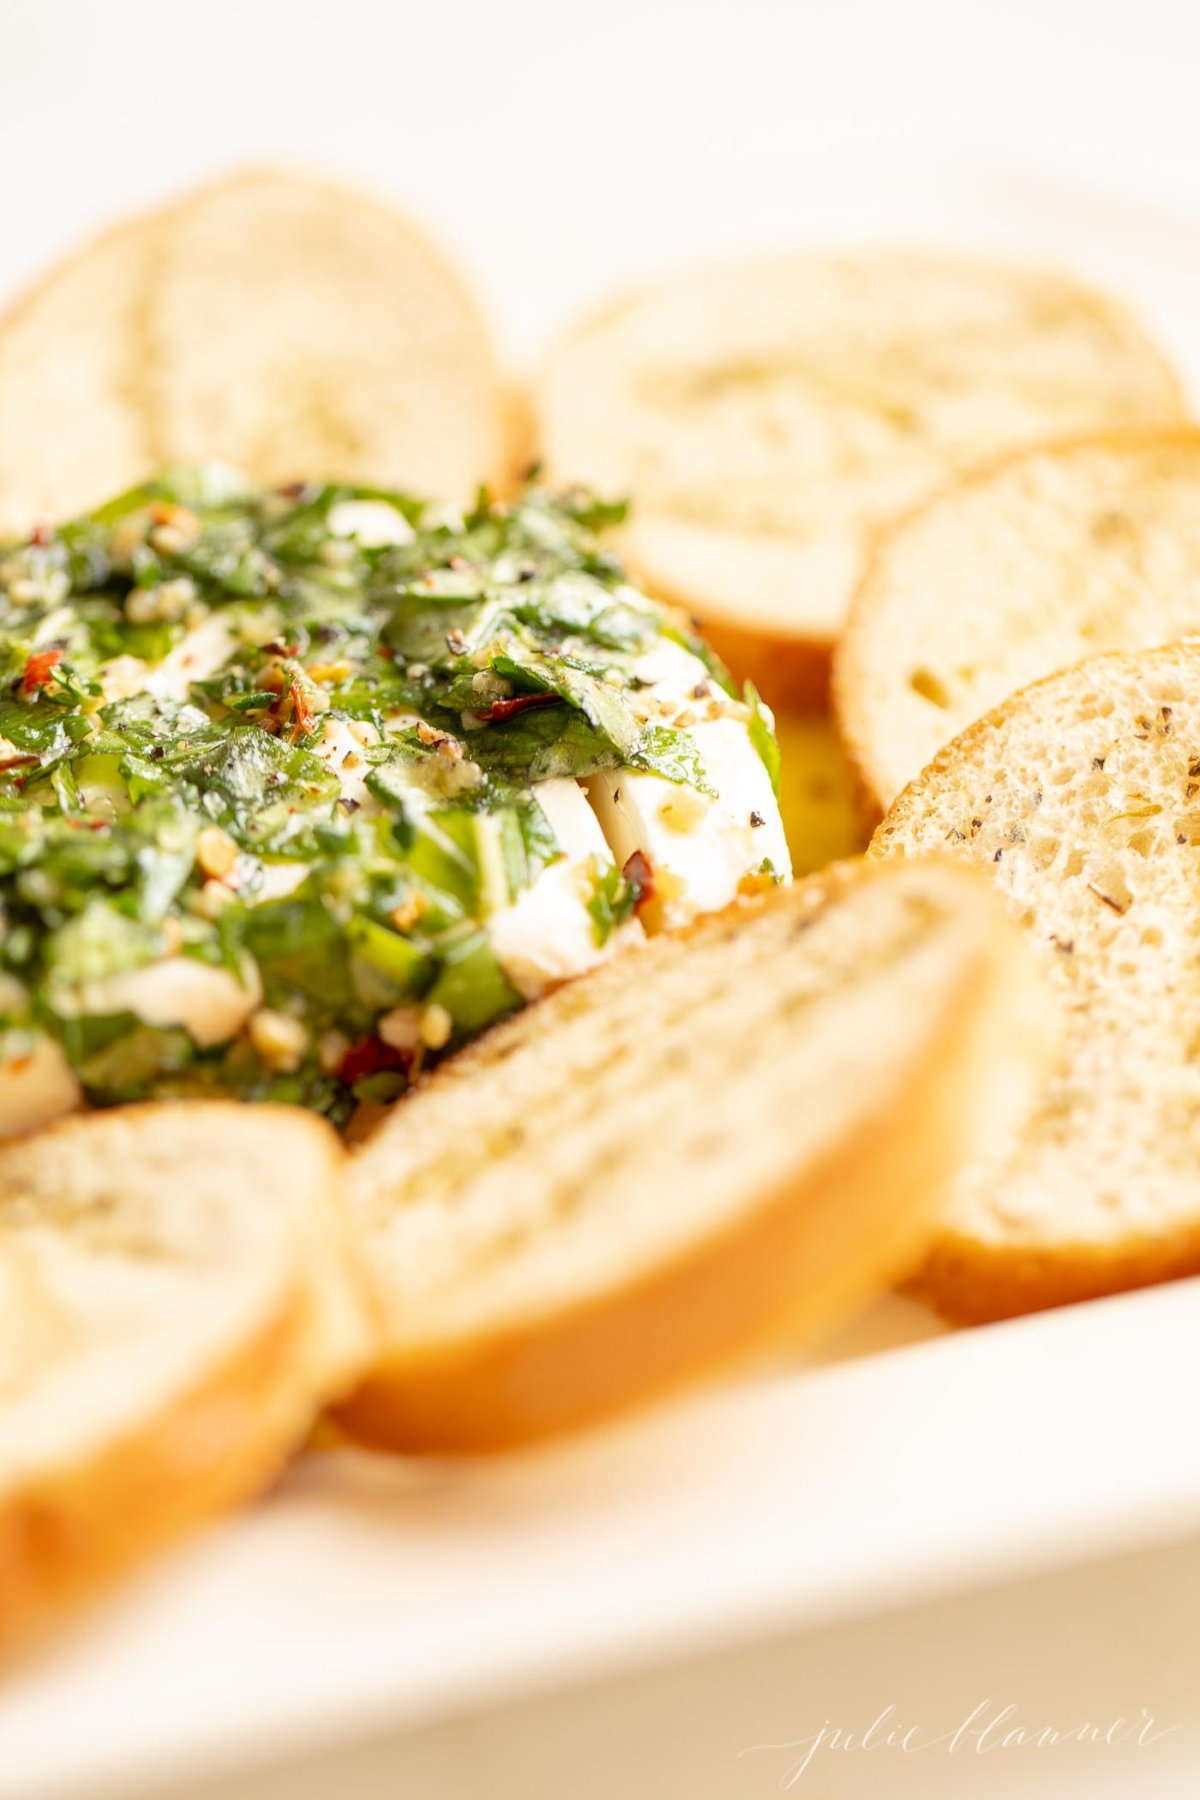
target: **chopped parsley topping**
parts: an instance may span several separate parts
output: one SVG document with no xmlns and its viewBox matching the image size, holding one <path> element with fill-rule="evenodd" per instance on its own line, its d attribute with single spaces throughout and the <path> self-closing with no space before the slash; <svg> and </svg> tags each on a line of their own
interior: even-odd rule
<svg viewBox="0 0 1200 1800">
<path fill-rule="evenodd" d="M 727 678 L 683 624 L 631 587 L 599 534 L 619 514 L 584 494 L 528 490 L 510 505 L 481 500 L 467 513 L 377 489 L 312 483 L 259 493 L 219 468 L 175 470 L 89 514 L 0 551 L 0 1031 L 55 1037 L 94 1105 L 154 1095 L 225 1093 L 297 1102 L 344 1121 L 356 1099 L 390 1099 L 420 1067 L 520 1004 L 484 927 L 562 853 L 534 784 L 628 766 L 707 791 L 693 740 L 638 708 L 637 660 L 668 638 L 702 660 L 719 689 Z M 643 876 L 600 866 L 589 908 L 599 945 L 636 909 Z M 221 1016 L 183 1026 L 179 989 L 196 980 L 196 965 L 222 976 L 206 990 Z M 770 768 L 775 742 L 755 701 L 750 729 Z"/>
</svg>

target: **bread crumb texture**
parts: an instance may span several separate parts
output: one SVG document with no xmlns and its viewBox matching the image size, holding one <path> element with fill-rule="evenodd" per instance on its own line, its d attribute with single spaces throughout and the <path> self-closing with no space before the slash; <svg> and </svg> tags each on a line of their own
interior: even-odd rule
<svg viewBox="0 0 1200 1800">
<path fill-rule="evenodd" d="M 867 533 L 982 458 L 1052 436 L 1175 421 L 1185 416 L 1181 388 L 1165 359 L 1121 306 L 1060 274 L 1016 265 L 904 251 L 797 255 L 677 271 L 585 322 L 550 361 L 538 394 L 542 442 L 550 473 L 634 496 L 629 555 L 646 580 L 718 619 L 734 618 L 765 633 L 828 642 L 843 622 Z"/>
<path fill-rule="evenodd" d="M 295 1109 L 212 1103 L 162 1103 L 82 1116 L 5 1148 L 0 1155 L 0 1306 L 6 1323 L 0 1347 L 0 1657 L 41 1631 L 120 1569 L 267 1485 L 299 1444 L 322 1404 L 352 1386 L 370 1351 L 370 1315 L 339 1204 L 340 1151 L 329 1129 Z"/>
<path fill-rule="evenodd" d="M 1092 439 L 1023 453 L 948 490 L 882 536 L 855 602 L 836 660 L 835 693 L 840 726 L 873 801 L 883 808 L 949 739 L 1017 689 L 1095 653 L 1155 646 L 1200 631 L 1200 431 L 1178 430 Z"/>
<path fill-rule="evenodd" d="M 507 489 L 528 446 L 528 422 L 498 375 L 489 334 L 471 295 L 417 226 L 374 197 L 290 170 L 255 168 L 234 173 L 146 217 L 128 220 L 46 273 L 0 320 L 0 531 L 23 532 L 41 520 L 73 516 L 169 463 L 200 459 L 229 460 L 260 483 L 319 477 L 369 481 L 451 500 L 468 501 L 480 482 Z"/>
<path fill-rule="evenodd" d="M 1044 1055 L 1045 991 L 1035 962 L 985 882 L 943 862 L 875 869 L 859 861 L 650 943 L 517 1015 L 441 1070 L 392 1114 L 351 1165 L 350 1201 L 374 1280 L 384 1336 L 379 1365 L 340 1415 L 353 1434 L 394 1447 L 492 1447 L 562 1429 L 764 1348 L 810 1338 L 915 1267 L 928 1243 L 952 1176 L 992 1126 L 1007 1135 L 1027 1114 Z"/>
<path fill-rule="evenodd" d="M 1040 954 L 1064 1005 L 1066 1053 L 1015 1156 L 1000 1170 L 978 1170 L 959 1186 L 929 1278 L 943 1305 L 966 1315 L 988 1315 L 1100 1293 L 1200 1268 L 1200 711 L 1200 644 L 1097 657 L 1020 693 L 954 741 L 898 800 L 872 842 L 872 856 L 949 851 L 988 870 Z"/>
</svg>

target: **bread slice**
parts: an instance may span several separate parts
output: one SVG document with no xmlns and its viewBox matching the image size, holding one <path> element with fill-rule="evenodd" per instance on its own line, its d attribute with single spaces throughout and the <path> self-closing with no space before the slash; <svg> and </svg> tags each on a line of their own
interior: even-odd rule
<svg viewBox="0 0 1200 1800">
<path fill-rule="evenodd" d="M 382 1311 L 384 1346 L 377 1368 L 337 1417 L 351 1435 L 376 1446 L 456 1452 L 496 1449 L 577 1425 L 767 1346 L 812 1337 L 914 1265 L 962 1157 L 990 1131 L 1005 1132 L 1026 1110 L 1045 1055 L 1045 990 L 983 883 L 935 862 L 898 871 L 856 864 L 659 939 L 544 999 L 444 1067 L 394 1112 L 350 1166 L 350 1194 Z"/>
<path fill-rule="evenodd" d="M 866 533 L 981 458 L 1052 435 L 1175 421 L 1185 414 L 1180 382 L 1125 309 L 1060 274 L 984 260 L 887 250 L 831 255 L 803 254 L 681 271 L 660 279 L 581 325 L 557 350 L 539 385 L 542 446 L 551 474 L 633 494 L 627 553 L 647 583 L 698 611 L 719 649 L 778 703 L 811 701 L 820 692 L 860 567 Z"/>
<path fill-rule="evenodd" d="M 23 533 L 39 522 L 72 515 L 143 479 L 153 465 L 153 450 L 141 398 L 143 316 L 154 250 L 153 227 L 140 221 L 115 229 L 57 267 L 28 292 L 0 322 L 0 534 Z"/>
<path fill-rule="evenodd" d="M 1200 430 L 1103 436 L 1023 453 L 966 479 L 895 525 L 879 539 L 834 662 L 837 719 L 875 819 L 943 744 L 1018 688 L 1101 650 L 1146 648 L 1200 630 Z"/>
<path fill-rule="evenodd" d="M 294 1109 L 217 1103 L 159 1103 L 77 1118 L 0 1152 L 0 1647 L 8 1652 L 121 1569 L 201 1521 L 264 1488 L 304 1436 L 322 1402 L 345 1391 L 368 1357 L 369 1312 L 340 1207 L 341 1148 L 323 1123 Z"/>
<path fill-rule="evenodd" d="M 1034 945 L 1066 1004 L 1066 1054 L 1013 1158 L 1003 1167 L 979 1171 L 961 1184 L 919 1283 L 944 1311 L 959 1319 L 991 1318 L 1099 1295 L 1200 1270 L 1200 1011 L 1194 974 L 1200 915 L 1200 643 L 1094 658 L 1020 692 L 953 741 L 897 800 L 871 844 L 872 858 L 918 857 L 937 847 L 987 871 Z"/>
<path fill-rule="evenodd" d="M 481 481 L 504 489 L 528 450 L 528 425 L 514 393 L 501 384 L 487 330 L 462 282 L 407 219 L 371 197 L 294 172 L 254 168 L 117 229 L 50 273 L 0 323 L 0 532 L 24 531 L 40 518 L 67 516 L 98 503 L 165 464 L 213 458 L 234 462 L 258 482 L 336 476 L 467 500 Z"/>
<path fill-rule="evenodd" d="M 315 178 L 262 168 L 234 176 L 174 207 L 163 220 L 160 265 L 147 323 L 149 417 L 156 456 L 160 462 L 225 457 L 264 483 L 320 474 L 400 487 L 452 499 L 469 499 L 480 482 L 505 487 L 513 475 L 509 434 L 518 428 L 512 397 L 500 384 L 487 329 L 462 283 L 405 217 L 367 196 Z"/>
</svg>

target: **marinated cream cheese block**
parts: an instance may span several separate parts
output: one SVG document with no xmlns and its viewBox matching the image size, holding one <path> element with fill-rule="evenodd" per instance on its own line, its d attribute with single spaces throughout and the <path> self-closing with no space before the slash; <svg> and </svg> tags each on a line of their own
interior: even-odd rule
<svg viewBox="0 0 1200 1800">
<path fill-rule="evenodd" d="M 770 715 L 749 688 L 743 697 L 681 618 L 631 587 L 602 539 L 613 512 L 585 495 L 536 492 L 467 513 L 382 490 L 312 482 L 261 492 L 224 467 L 175 470 L 89 514 L 0 550 L 0 657 L 0 1029 L 3 1033 L 0 1134 L 13 1135 L 78 1106 L 169 1095 L 226 1094 L 304 1104 L 343 1121 L 357 1101 L 393 1098 L 429 1063 L 527 1001 L 652 934 L 791 876 L 774 790 L 778 757 Z"/>
</svg>

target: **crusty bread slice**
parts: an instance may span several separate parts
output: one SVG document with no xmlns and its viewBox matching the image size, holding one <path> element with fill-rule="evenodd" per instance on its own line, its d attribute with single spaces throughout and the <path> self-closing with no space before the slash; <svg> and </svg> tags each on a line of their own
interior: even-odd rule
<svg viewBox="0 0 1200 1800">
<path fill-rule="evenodd" d="M 504 489 L 528 450 L 528 422 L 516 395 L 501 384 L 486 328 L 461 282 L 408 219 L 368 196 L 296 173 L 256 168 L 236 175 L 119 228 L 47 275 L 0 323 L 0 531 L 12 532 L 92 506 L 165 464 L 208 458 L 228 459 L 262 482 L 328 474 L 451 498 L 468 499 L 481 481 Z"/>
<path fill-rule="evenodd" d="M 0 533 L 25 532 L 39 521 L 69 516 L 141 480 L 152 466 L 153 452 L 141 399 L 143 318 L 154 252 L 154 234 L 151 222 L 139 220 L 108 233 L 57 267 L 27 292 L 0 322 Z"/>
<path fill-rule="evenodd" d="M 499 1448 L 582 1423 L 763 1347 L 812 1336 L 913 1266 L 962 1157 L 1026 1110 L 1045 1055 L 1046 991 L 984 884 L 944 864 L 874 872 L 862 861 L 651 943 L 543 1000 L 443 1068 L 393 1114 L 350 1165 L 350 1194 L 383 1315 L 383 1355 L 365 1385 L 337 1415 L 350 1434 L 376 1446 L 456 1452 Z"/>
<path fill-rule="evenodd" d="M 897 800 L 872 842 L 872 857 L 918 856 L 936 847 L 987 869 L 1036 947 L 1064 999 L 1068 1033 L 1065 1059 L 1011 1161 L 962 1182 L 919 1285 L 955 1318 L 990 1318 L 1141 1285 L 1200 1269 L 1200 1013 L 1194 975 L 1200 918 L 1200 643 L 1093 658 L 1015 695 L 948 746 Z"/>
<path fill-rule="evenodd" d="M 0 1635 L 0 1652 L 23 1643 L 73 1602 L 176 1534 L 265 1487 L 300 1441 L 323 1402 L 346 1391 L 368 1357 L 369 1307 L 340 1206 L 341 1151 L 331 1131 L 297 1109 L 216 1103 L 160 1103 L 76 1119 L 0 1151 Z"/>
<path fill-rule="evenodd" d="M 836 655 L 834 688 L 838 722 L 875 819 L 943 744 L 1018 688 L 1096 652 L 1158 645 L 1200 630 L 1200 430 L 1177 430 L 1092 438 L 1023 453 L 965 479 L 882 534 L 851 610 L 849 626 Z"/>
<path fill-rule="evenodd" d="M 680 271 L 619 302 L 577 329 L 557 350 L 539 385 L 541 443 L 551 474 L 633 494 L 635 506 L 626 544 L 630 559 L 649 584 L 697 610 L 720 649 L 776 702 L 811 700 L 819 690 L 858 574 L 865 534 L 981 458 L 1052 435 L 1171 422 L 1184 416 L 1176 375 L 1122 307 L 1062 275 L 989 261 L 900 251 L 784 257 Z"/>
<path fill-rule="evenodd" d="M 162 462 L 223 456 L 268 483 L 317 473 L 400 487 L 452 499 L 469 499 L 480 482 L 506 486 L 513 474 L 509 433 L 518 426 L 511 395 L 500 384 L 486 327 L 460 281 L 407 219 L 366 195 L 295 173 L 266 169 L 237 174 L 173 208 L 163 221 L 160 268 L 146 327 L 152 374 L 148 390 L 154 448 Z"/>
</svg>

